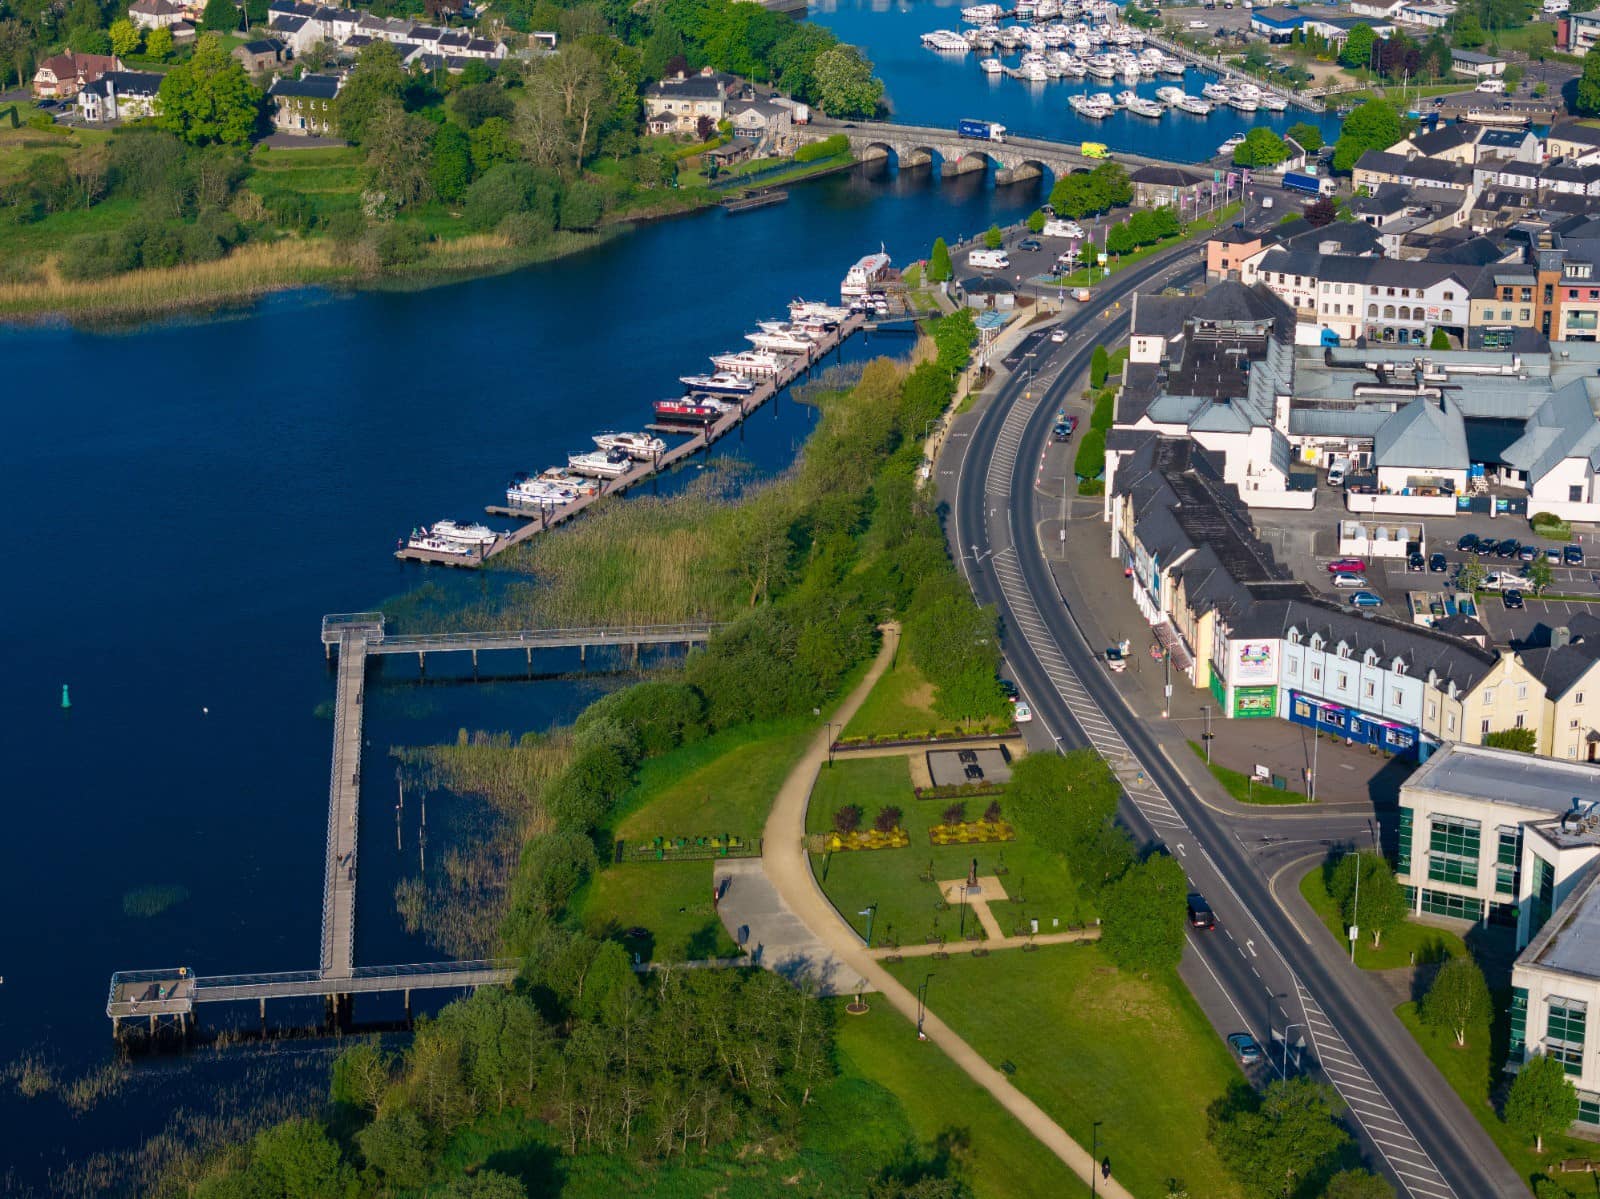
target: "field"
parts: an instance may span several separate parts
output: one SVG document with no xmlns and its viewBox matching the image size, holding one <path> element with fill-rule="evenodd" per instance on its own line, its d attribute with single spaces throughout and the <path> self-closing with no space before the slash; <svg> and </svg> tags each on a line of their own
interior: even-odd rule
<svg viewBox="0 0 1600 1199">
<path fill-rule="evenodd" d="M 324 219 L 338 212 L 359 210 L 364 171 L 362 151 L 354 148 L 329 148 L 256 150 L 251 159 L 252 170 L 246 186 L 270 206 L 281 197 L 301 197 L 309 201 L 316 216 Z"/>
<path fill-rule="evenodd" d="M 965 878 L 974 857 L 981 876 L 1006 871 L 1001 881 L 1011 899 L 990 906 L 1003 931 L 1010 934 L 1027 919 L 1039 918 L 1042 933 L 1070 923 L 1087 923 L 1094 918 L 1093 906 L 1079 897 L 1063 858 L 1040 849 L 1020 832 L 1017 840 L 980 845 L 935 847 L 929 844 L 928 829 L 939 821 L 949 801 L 913 799 L 907 759 L 898 757 L 839 759 L 821 772 L 808 808 L 807 832 L 824 833 L 833 829 L 834 812 L 848 803 L 863 807 L 863 827 L 870 827 L 879 809 L 892 804 L 902 809 L 902 824 L 911 840 L 909 848 L 814 854 L 812 868 L 827 896 L 847 922 L 865 936 L 868 918 L 860 914 L 874 904 L 873 935 L 874 943 L 922 944 L 936 932 L 953 941 L 977 926 L 977 920 L 955 908 L 939 911 L 940 895 L 935 881 Z M 966 800 L 968 818 L 981 817 L 990 797 Z M 934 882 L 924 880 L 931 863 Z M 1005 796 L 998 797 L 1004 815 Z"/>
<path fill-rule="evenodd" d="M 1425 925 L 1408 918 L 1402 925 L 1386 934 L 1378 948 L 1373 948 L 1370 936 L 1363 935 L 1358 941 L 1355 963 L 1363 969 L 1383 970 L 1442 960 L 1445 956 L 1464 956 L 1468 952 L 1460 936 L 1449 930 Z M 1349 944 L 1337 904 L 1326 890 L 1322 868 L 1318 865 L 1301 881 L 1301 893 L 1336 940 L 1348 949 Z"/>
<path fill-rule="evenodd" d="M 934 964 L 909 960 L 891 968 L 903 984 L 915 988 L 928 978 L 928 1006 L 1084 1146 L 1091 1145 L 1092 1125 L 1099 1122 L 1099 1151 L 1113 1161 L 1114 1177 L 1142 1197 L 1166 1196 L 1168 1179 L 1181 1179 L 1192 1197 L 1235 1199 L 1241 1193 L 1206 1141 L 1206 1109 L 1240 1077 L 1225 1046 L 1176 977 L 1136 978 L 1117 972 L 1094 944 L 1046 947 L 1034 953 L 1004 952 L 980 959 L 959 956 Z"/>
</svg>

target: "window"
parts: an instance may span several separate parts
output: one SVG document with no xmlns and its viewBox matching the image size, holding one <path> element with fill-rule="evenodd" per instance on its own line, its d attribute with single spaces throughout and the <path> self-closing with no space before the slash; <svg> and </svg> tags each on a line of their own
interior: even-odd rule
<svg viewBox="0 0 1600 1199">
<path fill-rule="evenodd" d="M 1366 698 L 1374 698 L 1375 694 L 1375 682 L 1371 680 L 1366 680 L 1364 687 L 1364 694 Z"/>
<path fill-rule="evenodd" d="M 1584 702 L 1584 693 L 1580 691 L 1575 694 L 1575 703 L 1581 706 Z"/>
<path fill-rule="evenodd" d="M 1531 317 L 1530 309 L 1526 308 L 1521 308 L 1519 311 L 1519 320 L 1524 321 L 1528 321 Z"/>
<path fill-rule="evenodd" d="M 1600 1125 L 1600 1096 L 1593 1093 L 1580 1091 L 1578 1095 L 1579 1101 L 1579 1122 L 1593 1125 Z"/>
<path fill-rule="evenodd" d="M 1300 667 L 1300 659 L 1296 656 L 1290 655 L 1287 660 L 1287 667 L 1290 672 L 1298 672 Z"/>
<path fill-rule="evenodd" d="M 1410 866 L 1413 820 L 1413 812 L 1411 808 L 1401 805 L 1398 809 L 1399 816 L 1397 858 L 1397 873 L 1409 873 Z"/>
<path fill-rule="evenodd" d="M 1491 732 L 1491 722 L 1488 718 L 1481 721 L 1481 733 L 1486 736 Z"/>
<path fill-rule="evenodd" d="M 1516 697 L 1519 701 L 1527 698 L 1527 684 L 1518 684 L 1516 688 Z"/>
<path fill-rule="evenodd" d="M 1530 940 L 1548 919 L 1553 909 L 1554 879 L 1554 867 L 1536 854 L 1533 858 L 1532 901 L 1530 915 L 1529 934 Z"/>
<path fill-rule="evenodd" d="M 1320 666 L 1313 666 L 1311 669 L 1311 677 L 1313 682 L 1320 682 L 1322 678 L 1322 671 Z"/>
<path fill-rule="evenodd" d="M 1484 706 L 1491 706 L 1494 701 L 1494 688 L 1487 688 L 1483 693 L 1483 702 Z"/>
<path fill-rule="evenodd" d="M 1348 687 L 1348 674 L 1341 671 L 1337 677 L 1337 685 L 1338 689 L 1343 690 Z"/>
<path fill-rule="evenodd" d="M 1431 721 L 1435 720 L 1437 716 L 1437 702 L 1430 700 L 1427 704 L 1427 719 Z"/>
<path fill-rule="evenodd" d="M 1430 830 L 1428 876 L 1430 880 L 1470 887 L 1476 886 L 1479 852 L 1480 822 L 1446 815 L 1437 815 L 1432 818 Z"/>
<path fill-rule="evenodd" d="M 1442 298 L 1446 301 L 1453 301 L 1454 297 L 1453 291 L 1445 291 Z M 1448 319 L 1448 312 L 1445 317 Z"/>
<path fill-rule="evenodd" d="M 1457 722 L 1455 714 L 1447 715 L 1446 724 L 1447 732 L 1453 734 L 1456 732 Z"/>
<path fill-rule="evenodd" d="M 1510 1009 L 1510 1040 L 1508 1055 L 1511 1060 L 1520 1060 L 1525 1052 L 1527 998 L 1527 988 L 1513 987 Z"/>
<path fill-rule="evenodd" d="M 1548 1007 L 1544 1045 L 1546 1054 L 1561 1062 L 1569 1076 L 1581 1073 L 1583 1047 L 1586 1029 L 1586 1004 L 1581 1001 L 1552 996 L 1548 1001 Z"/>
<path fill-rule="evenodd" d="M 1514 897 L 1517 893 L 1518 869 L 1520 858 L 1521 826 L 1503 826 L 1498 829 L 1496 868 L 1496 893 Z"/>
<path fill-rule="evenodd" d="M 1423 889 L 1420 896 L 1419 907 L 1422 912 L 1449 917 L 1477 921 L 1483 917 L 1483 902 L 1475 897 Z"/>
</svg>

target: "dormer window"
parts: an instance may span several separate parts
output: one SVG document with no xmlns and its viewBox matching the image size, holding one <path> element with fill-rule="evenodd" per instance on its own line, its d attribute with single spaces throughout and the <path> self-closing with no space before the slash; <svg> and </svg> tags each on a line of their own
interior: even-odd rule
<svg viewBox="0 0 1600 1199">
<path fill-rule="evenodd" d="M 1402 659 L 1396 657 L 1391 666 L 1391 671 L 1396 674 L 1404 675 L 1407 669 L 1406 664 Z"/>
<path fill-rule="evenodd" d="M 1377 664 L 1378 658 L 1377 652 L 1373 649 L 1369 649 L 1363 656 L 1363 663 L 1367 666 L 1373 666 Z"/>
<path fill-rule="evenodd" d="M 1348 659 L 1352 657 L 1351 647 L 1346 643 L 1341 642 L 1337 648 L 1337 655 L 1342 659 Z"/>
<path fill-rule="evenodd" d="M 1323 649 L 1325 642 L 1323 638 L 1320 634 L 1314 634 L 1311 639 L 1310 644 L 1310 648 L 1315 651 L 1319 651 Z"/>
<path fill-rule="evenodd" d="M 1302 639 L 1299 629 L 1290 629 L 1286 637 L 1290 643 L 1297 645 L 1301 643 Z"/>
</svg>

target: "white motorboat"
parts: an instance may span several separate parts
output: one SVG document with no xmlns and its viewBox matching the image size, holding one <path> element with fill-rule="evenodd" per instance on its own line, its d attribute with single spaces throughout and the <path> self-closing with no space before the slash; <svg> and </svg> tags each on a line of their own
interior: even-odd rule
<svg viewBox="0 0 1600 1199">
<path fill-rule="evenodd" d="M 793 331 L 777 333 L 758 330 L 744 335 L 757 349 L 777 353 L 801 355 L 808 355 L 814 350 L 815 344 L 811 339 Z"/>
<path fill-rule="evenodd" d="M 740 350 L 712 356 L 711 361 L 720 371 L 726 371 L 752 378 L 774 377 L 782 371 L 784 365 L 774 353 L 760 350 Z"/>
<path fill-rule="evenodd" d="M 1136 95 L 1124 104 L 1126 110 L 1135 115 L 1151 119 L 1159 119 L 1164 113 L 1164 108 L 1159 104 L 1151 100 Z"/>
<path fill-rule="evenodd" d="M 979 66 L 984 73 L 992 75 L 1003 74 L 1005 70 L 1004 64 L 997 58 L 989 57 L 980 61 Z"/>
<path fill-rule="evenodd" d="M 963 35 L 947 30 L 936 30 L 922 35 L 922 41 L 925 46 L 939 52 L 966 53 L 973 49 Z"/>
<path fill-rule="evenodd" d="M 1229 96 L 1228 101 L 1229 106 L 1241 112 L 1250 113 L 1255 112 L 1258 106 L 1257 98 L 1241 92 L 1234 92 Z"/>
<path fill-rule="evenodd" d="M 982 3 L 965 7 L 961 11 L 961 18 L 964 23 L 980 26 L 998 21 L 1004 13 L 1002 6 L 996 3 Z"/>
<path fill-rule="evenodd" d="M 597 494 L 601 488 L 595 480 L 575 474 L 565 467 L 556 466 L 545 469 L 537 477 L 538 481 L 573 493 L 577 496 Z"/>
<path fill-rule="evenodd" d="M 1023 80 L 1033 82 L 1039 82 L 1048 81 L 1049 75 L 1045 63 L 1039 58 L 1025 58 L 1015 70 L 1016 77 Z"/>
<path fill-rule="evenodd" d="M 615 479 L 633 470 L 633 458 L 625 449 L 610 449 L 568 454 L 569 468 L 574 472 L 604 479 Z"/>
<path fill-rule="evenodd" d="M 996 36 L 997 43 L 1008 49 L 1013 49 L 1021 43 L 1021 31 L 1015 26 L 1006 26 L 1001 28 Z"/>
<path fill-rule="evenodd" d="M 1064 76 L 1076 79 L 1084 79 L 1087 75 L 1087 68 L 1081 60 L 1075 56 L 1064 52 L 1058 52 L 1056 60 L 1061 68 Z"/>
<path fill-rule="evenodd" d="M 512 506 L 559 507 L 571 503 L 579 497 L 579 490 L 549 480 L 543 476 L 537 477 L 518 475 L 506 489 L 507 502 Z"/>
<path fill-rule="evenodd" d="M 702 393 L 694 393 L 686 396 L 654 402 L 654 410 L 658 420 L 681 424 L 706 425 L 714 423 L 736 407 L 733 403 Z"/>
<path fill-rule="evenodd" d="M 1087 119 L 1100 120 L 1110 117 L 1115 111 L 1115 105 L 1107 93 L 1077 94 L 1069 98 L 1069 105 L 1079 116 Z"/>
<path fill-rule="evenodd" d="M 632 458 L 642 461 L 652 461 L 666 451 L 666 444 L 663 439 L 636 432 L 609 432 L 596 435 L 592 438 L 596 445 L 603 450 L 620 449 L 628 453 Z"/>
<path fill-rule="evenodd" d="M 1173 107 L 1185 112 L 1197 115 L 1209 115 L 1213 110 L 1213 104 L 1209 101 L 1191 96 L 1185 93 L 1173 102 Z"/>
<path fill-rule="evenodd" d="M 401 542 L 401 549 L 417 550 L 465 560 L 478 558 L 481 552 L 477 546 L 433 535 L 428 527 L 414 528 L 409 536 Z"/>
<path fill-rule="evenodd" d="M 867 295 L 877 290 L 889 271 L 891 264 L 890 256 L 885 252 L 881 251 L 863 257 L 849 269 L 841 285 L 841 300 L 847 302 L 854 298 Z"/>
<path fill-rule="evenodd" d="M 703 374 L 680 377 L 679 381 L 693 390 L 734 395 L 747 395 L 753 392 L 757 385 L 752 380 L 731 372 L 720 371 L 713 374 Z"/>
<path fill-rule="evenodd" d="M 1202 88 L 1202 95 L 1207 99 L 1220 103 L 1226 103 L 1232 94 L 1228 86 L 1220 82 L 1206 83 Z"/>
<path fill-rule="evenodd" d="M 1157 88 L 1154 94 L 1157 99 L 1166 104 L 1175 106 L 1185 94 L 1181 88 L 1174 86 L 1168 85 Z"/>
<path fill-rule="evenodd" d="M 1230 158 L 1234 150 L 1245 141 L 1245 136 L 1241 134 L 1235 134 L 1226 139 L 1218 148 L 1217 155 Z"/>
<path fill-rule="evenodd" d="M 1086 64 L 1088 74 L 1097 79 L 1109 81 L 1116 79 L 1119 66 L 1118 60 L 1107 54 L 1097 54 L 1089 57 Z"/>
<path fill-rule="evenodd" d="M 1257 98 L 1257 103 L 1259 108 L 1274 112 L 1281 112 L 1286 111 L 1288 104 L 1286 100 L 1271 93 L 1263 92 Z"/>
<path fill-rule="evenodd" d="M 849 312 L 846 307 L 832 306 L 820 302 L 803 300 L 798 298 L 789 303 L 790 317 L 795 320 L 813 320 L 836 325 L 848 318 Z"/>
<path fill-rule="evenodd" d="M 435 522 L 428 531 L 432 536 L 474 547 L 486 547 L 492 545 L 501 535 L 483 524 L 465 524 L 447 519 Z"/>
</svg>

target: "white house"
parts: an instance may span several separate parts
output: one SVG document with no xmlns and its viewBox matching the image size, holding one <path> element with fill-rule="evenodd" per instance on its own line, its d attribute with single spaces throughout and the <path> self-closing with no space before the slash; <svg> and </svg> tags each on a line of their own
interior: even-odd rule
<svg viewBox="0 0 1600 1199">
<path fill-rule="evenodd" d="M 167 0 L 135 0 L 128 6 L 128 18 L 135 27 L 146 30 L 170 27 L 184 20 L 187 14 L 186 6 Z"/>
<path fill-rule="evenodd" d="M 77 93 L 76 101 L 85 122 L 98 123 L 130 120 L 154 115 L 162 74 L 153 72 L 113 71 L 86 85 Z"/>
<path fill-rule="evenodd" d="M 1481 79 L 1496 78 L 1503 75 L 1507 64 L 1505 60 L 1496 56 L 1462 49 L 1452 48 L 1452 67 L 1455 72 Z"/>
</svg>

